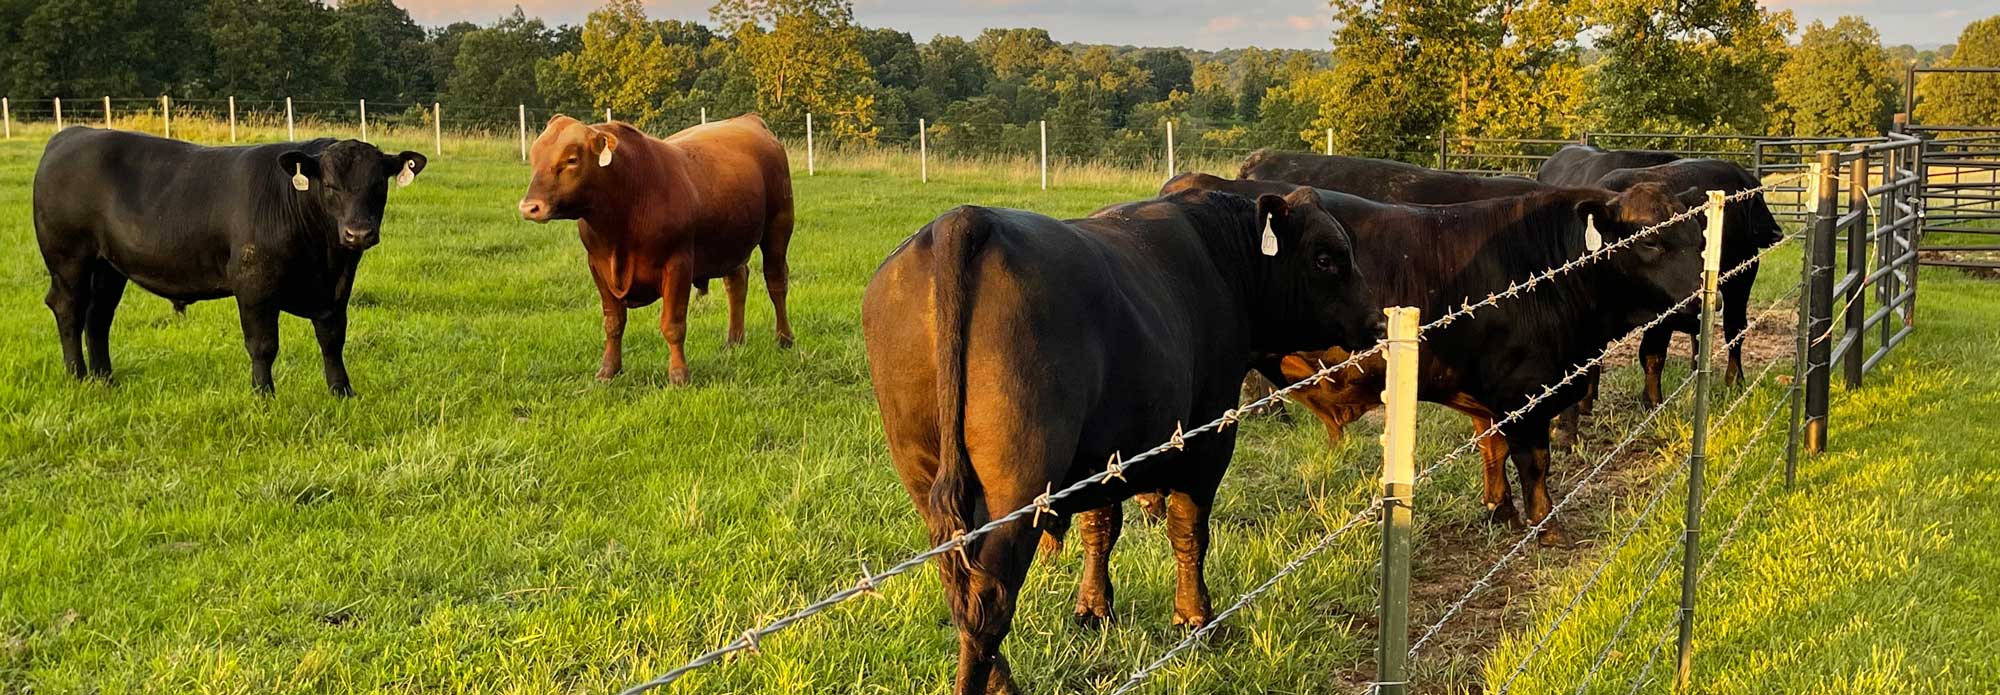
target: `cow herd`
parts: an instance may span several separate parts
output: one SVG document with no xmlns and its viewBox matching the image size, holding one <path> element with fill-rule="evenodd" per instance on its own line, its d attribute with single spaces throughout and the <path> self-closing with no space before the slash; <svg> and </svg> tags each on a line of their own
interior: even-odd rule
<svg viewBox="0 0 2000 695">
<path fill-rule="evenodd" d="M 1702 219 L 1685 214 L 1708 192 L 1756 189 L 1757 178 L 1731 162 L 1570 146 L 1548 161 L 1537 178 L 1468 176 L 1387 161 L 1260 150 L 1230 179 L 1195 172 L 1174 177 L 1150 200 L 1112 204 L 1080 219 L 1058 220 L 1034 212 L 966 206 L 946 211 L 892 250 L 867 285 L 860 308 L 870 370 L 892 461 L 934 542 L 942 543 L 1166 439 L 1187 423 L 1209 422 L 1236 406 L 1246 370 L 1289 386 L 1381 339 L 1383 306 L 1417 306 L 1427 320 L 1612 244 L 1606 257 L 1426 334 L 1420 350 L 1420 397 L 1467 414 L 1482 439 L 1484 500 L 1495 523 L 1543 523 L 1545 543 L 1564 542 L 1549 516 L 1550 425 L 1561 412 L 1572 426 L 1597 386 L 1562 378 L 1632 329 L 1654 322 L 1641 348 L 1647 402 L 1655 404 L 1670 331 L 1697 332 L 1692 318 L 1655 321 L 1699 288 Z M 341 355 L 356 267 L 363 252 L 377 243 L 390 180 L 405 186 L 427 166 L 420 153 L 389 154 L 352 139 L 216 148 L 109 130 L 70 128 L 50 139 L 34 180 L 33 214 L 66 369 L 77 378 L 110 376 L 108 332 L 127 280 L 176 303 L 235 297 L 256 390 L 270 393 L 280 311 L 313 321 L 330 390 L 353 393 Z M 785 149 L 755 115 L 704 124 L 658 140 L 629 125 L 554 117 L 533 144 L 520 217 L 537 223 L 575 219 L 602 305 L 605 346 L 597 378 L 619 375 L 627 310 L 660 301 L 673 383 L 690 379 L 683 349 L 689 294 L 720 277 L 729 297 L 728 343 L 742 342 L 750 253 L 759 252 L 782 346 L 794 340 L 785 307 L 794 204 Z M 1108 558 L 1122 530 L 1122 500 L 1140 495 L 1164 516 L 1178 571 L 1172 622 L 1194 628 L 1214 618 L 1203 577 L 1211 510 L 1235 444 L 1228 427 L 1053 504 L 1054 519 L 1002 526 L 938 560 L 959 640 L 957 693 L 1017 692 L 1001 646 L 1038 541 L 1060 541 L 1074 522 L 1086 556 L 1074 616 L 1088 626 L 1113 617 Z M 1337 438 L 1346 424 L 1378 405 L 1385 368 L 1377 357 L 1303 386 L 1292 394 Z M 1724 267 L 1748 262 L 1782 234 L 1760 196 L 1724 212 Z M 1723 286 L 1725 329 L 1732 339 L 1742 331 L 1754 268 Z M 1503 467 L 1511 458 L 1524 501 L 1517 512 Z M 1740 377 L 1740 345 L 1727 372 Z"/>
</svg>

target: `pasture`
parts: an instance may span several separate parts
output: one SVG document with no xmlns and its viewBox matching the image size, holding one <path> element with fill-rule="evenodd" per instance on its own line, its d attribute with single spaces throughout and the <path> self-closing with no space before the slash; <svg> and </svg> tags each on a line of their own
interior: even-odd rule
<svg viewBox="0 0 2000 695">
<path fill-rule="evenodd" d="M 598 308 L 572 224 L 521 223 L 513 208 L 528 177 L 511 141 L 452 141 L 411 188 L 392 191 L 381 245 L 367 254 L 357 282 L 347 355 L 359 399 L 327 396 L 308 323 L 286 317 L 274 399 L 253 397 L 233 303 L 203 302 L 177 318 L 164 300 L 130 289 L 111 338 L 116 383 L 76 383 L 63 376 L 29 212 L 29 184 L 46 130 L 0 143 L 0 677 L 0 692 L 608 692 L 650 676 L 926 546 L 922 526 L 889 465 L 863 361 L 858 298 L 874 266 L 909 233 L 956 203 L 1020 207 L 1065 217 L 1151 194 L 1158 172 L 1058 171 L 1052 191 L 1037 191 L 1034 171 L 992 162 L 933 168 L 927 185 L 891 158 L 823 159 L 814 178 L 793 158 L 798 206 L 791 298 L 797 348 L 775 347 L 769 306 L 753 278 L 746 346 L 722 350 L 726 308 L 719 292 L 692 303 L 688 344 L 693 385 L 669 387 L 656 306 L 633 312 L 623 376 L 607 386 L 592 379 L 602 342 Z M 1697 692 L 1972 692 L 2000 681 L 1993 539 L 1999 533 L 2000 287 L 1950 272 L 1925 271 L 1917 333 L 1860 392 L 1836 393 L 1834 451 L 1802 463 L 1797 487 L 1773 489 L 1720 560 L 1703 593 Z M 1350 692 L 1372 672 L 1375 535 L 1353 533 L 1156 678 L 1145 692 Z M 1217 507 L 1209 581 L 1220 609 L 1373 499 L 1381 456 L 1368 420 L 1332 449 L 1311 417 L 1294 408 L 1295 423 L 1249 421 Z M 936 578 L 927 570 L 764 642 L 760 655 L 691 675 L 669 693 L 935 693 L 947 691 L 956 647 Z M 1160 528 L 1132 524 L 1113 563 L 1119 622 L 1095 632 L 1069 624 L 1079 553 L 1037 561 L 1006 649 L 1031 693 L 1102 692 L 1173 644 L 1171 554 Z M 1591 546 L 1534 551 L 1417 670 L 1428 692 L 1474 691 L 1498 682 L 1599 556 Z M 1421 624 L 1516 537 L 1479 522 L 1476 460 L 1464 457 L 1419 490 L 1415 617 Z M 1651 567 L 1618 561 L 1515 691 L 1568 692 Z M 1635 513 L 1627 497 L 1684 455 L 1685 424 L 1668 417 L 1564 525 L 1574 536 L 1595 541 Z M 1738 456 L 1734 447 L 1779 390 L 1772 387 L 1718 434 L 1717 469 L 1747 461 L 1743 481 L 1713 502 L 1718 531 L 1784 445 L 1779 435 Z M 1638 419 L 1634 369 L 1613 371 L 1581 448 L 1599 453 Z M 1671 603 L 1662 599 L 1635 620 L 1645 641 L 1621 646 L 1591 692 L 1623 692 Z M 1462 417 L 1424 407 L 1417 460 L 1434 461 L 1470 434 Z M 1797 254 L 1781 253 L 1763 269 L 1759 309 L 1798 278 Z M 1636 541 L 1648 559 L 1679 541 L 1673 511 Z M 1581 466 L 1571 452 L 1558 456 L 1552 490 L 1563 496 Z M 384 150 L 429 149 L 428 132 L 377 137 Z M 1686 372 L 1677 346 L 1669 383 Z"/>
</svg>

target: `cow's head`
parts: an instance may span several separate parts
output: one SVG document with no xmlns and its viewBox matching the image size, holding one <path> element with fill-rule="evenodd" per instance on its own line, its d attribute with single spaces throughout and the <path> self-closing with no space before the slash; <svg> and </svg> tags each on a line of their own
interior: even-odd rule
<svg viewBox="0 0 2000 695">
<path fill-rule="evenodd" d="M 620 141 L 608 128 L 589 125 L 560 113 L 551 119 L 530 149 L 531 180 L 526 193 L 517 206 L 523 219 L 539 223 L 562 219 L 579 219 L 590 210 L 592 192 L 604 189 L 600 182 L 611 175 Z"/>
<path fill-rule="evenodd" d="M 1655 231 L 1647 231 L 1705 201 L 1705 194 L 1696 188 L 1677 193 L 1661 182 L 1636 183 L 1620 192 L 1587 198 L 1575 206 L 1579 221 L 1595 226 L 1607 246 L 1643 233 L 1641 237 L 1602 260 L 1613 271 L 1607 276 L 1615 287 L 1606 287 L 1604 295 L 1629 299 L 1628 309 L 1649 319 L 1700 290 L 1705 219 L 1699 214 Z"/>
<path fill-rule="evenodd" d="M 420 153 L 405 151 L 391 157 L 369 143 L 345 139 L 328 145 L 315 152 L 304 149 L 287 150 L 279 155 L 277 165 L 297 195 L 309 197 L 334 221 L 336 241 L 342 247 L 357 251 L 365 250 L 379 243 L 381 223 L 390 179 L 396 179 L 399 185 L 407 185 L 428 163 Z"/>
<path fill-rule="evenodd" d="M 1352 238 L 1346 227 L 1320 207 L 1317 194 L 1312 188 L 1299 188 L 1286 195 L 1264 194 L 1256 198 L 1258 239 L 1253 255 L 1267 265 L 1268 275 L 1256 317 L 1259 351 L 1280 352 L 1323 349 L 1331 345 L 1354 351 L 1371 345 L 1382 336 L 1383 315 L 1371 300 L 1356 261 Z"/>
</svg>

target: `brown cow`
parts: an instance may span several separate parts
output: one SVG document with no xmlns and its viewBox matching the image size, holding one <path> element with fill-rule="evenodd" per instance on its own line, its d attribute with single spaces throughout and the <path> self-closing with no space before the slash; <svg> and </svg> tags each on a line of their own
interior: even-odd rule
<svg viewBox="0 0 2000 695">
<path fill-rule="evenodd" d="M 667 299 L 660 326 L 670 348 L 670 380 L 683 385 L 690 379 L 683 348 L 689 293 L 714 278 L 724 278 L 731 316 L 725 345 L 741 344 L 750 250 L 761 249 L 764 279 L 775 310 L 778 344 L 789 348 L 794 340 L 786 312 L 787 249 L 793 229 L 793 201 L 787 156 L 783 146 L 756 115 L 746 115 L 689 128 L 662 140 L 621 122 L 590 125 L 560 114 L 550 120 L 531 149 L 532 180 L 519 208 L 522 218 L 539 223 L 575 218 L 602 304 L 606 344 L 597 379 L 610 380 L 622 370 L 622 342 L 627 310 Z"/>
</svg>

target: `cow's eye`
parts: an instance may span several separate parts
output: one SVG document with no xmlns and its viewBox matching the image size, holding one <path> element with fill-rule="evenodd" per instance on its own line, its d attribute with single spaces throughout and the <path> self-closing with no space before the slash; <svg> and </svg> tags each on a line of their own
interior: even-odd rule
<svg viewBox="0 0 2000 695">
<path fill-rule="evenodd" d="M 566 160 L 566 164 L 570 166 L 574 166 L 578 164 L 580 160 L 579 157 L 572 155 Z"/>
<path fill-rule="evenodd" d="M 1314 255 L 1314 264 L 1317 269 L 1323 272 L 1333 273 L 1338 272 L 1339 268 L 1335 258 L 1330 253 L 1322 252 Z"/>
</svg>

